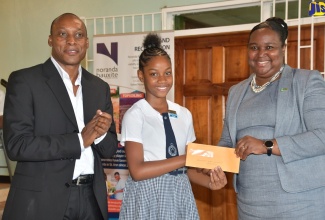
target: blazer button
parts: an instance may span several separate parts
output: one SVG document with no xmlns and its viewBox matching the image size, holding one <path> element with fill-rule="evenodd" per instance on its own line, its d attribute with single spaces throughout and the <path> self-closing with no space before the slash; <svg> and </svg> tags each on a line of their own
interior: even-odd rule
<svg viewBox="0 0 325 220">
<path fill-rule="evenodd" d="M 65 185 L 68 189 L 70 186 L 70 184 L 69 183 L 65 183 Z"/>
</svg>

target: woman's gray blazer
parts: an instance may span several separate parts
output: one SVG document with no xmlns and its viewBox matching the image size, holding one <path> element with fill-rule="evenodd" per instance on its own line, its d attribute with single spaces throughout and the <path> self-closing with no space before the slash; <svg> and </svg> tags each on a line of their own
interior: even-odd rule
<svg viewBox="0 0 325 220">
<path fill-rule="evenodd" d="M 312 189 L 325 186 L 325 173 L 324 169 L 325 165 L 325 84 L 324 79 L 318 71 L 314 71 L 298 69 L 294 69 L 286 64 L 279 82 L 279 88 L 277 100 L 277 107 L 275 131 L 274 137 L 278 144 L 282 156 L 271 155 L 276 157 L 277 168 L 279 175 L 282 187 L 285 191 L 293 193 Z M 236 146 L 236 114 L 246 90 L 250 85 L 252 74 L 249 78 L 232 87 L 230 90 L 227 102 L 222 136 L 218 145 L 232 147 Z M 236 174 L 234 179 L 236 180 Z"/>
</svg>

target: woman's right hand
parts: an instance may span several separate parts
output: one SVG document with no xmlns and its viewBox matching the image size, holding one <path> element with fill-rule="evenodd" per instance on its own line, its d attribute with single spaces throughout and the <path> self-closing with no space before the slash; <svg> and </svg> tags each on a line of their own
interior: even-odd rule
<svg viewBox="0 0 325 220">
<path fill-rule="evenodd" d="M 258 155 L 265 154 L 266 154 L 266 148 L 264 145 L 264 141 L 261 140 L 251 136 L 245 136 L 239 140 L 238 141 L 236 145 L 235 152 L 236 156 L 243 160 L 246 160 L 249 155 L 252 154 Z"/>
</svg>

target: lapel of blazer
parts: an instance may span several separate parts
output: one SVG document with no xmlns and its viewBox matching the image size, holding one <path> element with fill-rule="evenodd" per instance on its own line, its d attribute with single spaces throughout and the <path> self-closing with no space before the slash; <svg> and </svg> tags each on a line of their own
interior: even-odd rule
<svg viewBox="0 0 325 220">
<path fill-rule="evenodd" d="M 68 94 L 65 86 L 62 79 L 59 74 L 56 68 L 52 62 L 50 58 L 44 63 L 43 68 L 43 72 L 45 76 L 48 80 L 46 82 L 61 106 L 62 109 L 69 119 L 76 127 L 78 130 L 78 127 L 76 119 L 72 105 Z"/>
<path fill-rule="evenodd" d="M 294 75 L 293 70 L 290 66 L 286 65 L 281 75 L 281 77 L 279 83 L 277 102 L 276 124 L 275 125 L 275 137 L 278 137 L 280 134 L 283 135 L 289 127 L 290 123 L 293 117 L 294 105 L 294 95 L 295 91 L 293 91 L 294 88 L 292 84 Z"/>
<path fill-rule="evenodd" d="M 229 121 L 229 127 L 228 127 L 230 134 L 232 142 L 234 145 L 235 147 L 236 143 L 236 139 L 237 133 L 236 122 L 237 112 L 240 105 L 248 87 L 252 79 L 252 76 L 254 75 L 250 75 L 250 77 L 237 85 L 237 88 L 234 88 L 234 91 L 232 91 L 232 99 L 229 97 L 231 101 L 230 100 L 229 107 L 229 117 L 228 115 Z"/>
<path fill-rule="evenodd" d="M 91 78 L 92 74 L 87 71 L 83 68 L 82 69 L 82 76 L 81 81 L 83 97 L 84 118 L 84 123 L 86 124 L 95 116 L 96 112 L 98 106 L 96 106 L 96 94 L 96 85 L 93 85 L 92 76 Z"/>
</svg>

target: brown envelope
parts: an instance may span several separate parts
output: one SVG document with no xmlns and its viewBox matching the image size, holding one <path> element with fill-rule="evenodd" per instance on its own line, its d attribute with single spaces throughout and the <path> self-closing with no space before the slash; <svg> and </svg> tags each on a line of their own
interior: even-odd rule
<svg viewBox="0 0 325 220">
<path fill-rule="evenodd" d="M 227 172 L 238 173 L 239 171 L 240 158 L 237 158 L 234 152 L 234 148 L 230 148 L 211 145 L 198 144 L 194 143 L 190 143 L 187 147 L 186 162 L 185 166 L 195 167 L 200 168 L 213 169 L 219 165 L 223 171 Z"/>
</svg>

